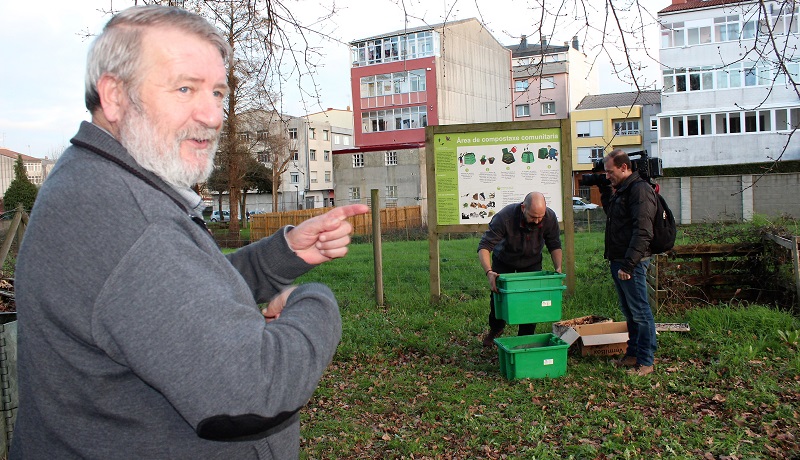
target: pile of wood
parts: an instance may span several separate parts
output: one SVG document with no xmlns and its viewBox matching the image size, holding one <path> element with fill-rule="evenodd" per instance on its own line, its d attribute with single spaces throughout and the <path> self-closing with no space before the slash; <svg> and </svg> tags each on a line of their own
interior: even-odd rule
<svg viewBox="0 0 800 460">
<path fill-rule="evenodd" d="M 14 296 L 14 291 L 13 278 L 2 278 L 0 281 L 0 312 L 16 312 Z"/>
</svg>

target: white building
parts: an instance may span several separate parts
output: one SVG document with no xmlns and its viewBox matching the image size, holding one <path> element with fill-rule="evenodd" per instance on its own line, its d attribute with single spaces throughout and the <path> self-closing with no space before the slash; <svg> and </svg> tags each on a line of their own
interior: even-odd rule
<svg viewBox="0 0 800 460">
<path fill-rule="evenodd" d="M 345 110 L 329 108 L 324 111 L 311 114 L 306 116 L 313 138 L 308 140 L 309 148 L 307 159 L 308 180 L 306 184 L 305 209 L 324 207 L 331 207 L 335 205 L 333 167 L 333 151 L 352 148 L 354 141 L 354 124 L 353 113 L 349 106 Z"/>
<path fill-rule="evenodd" d="M 661 24 L 661 39 L 659 57 L 662 64 L 663 80 L 662 112 L 658 115 L 659 153 L 665 168 L 771 162 L 779 157 L 783 160 L 800 160 L 800 136 L 790 137 L 791 131 L 800 125 L 800 99 L 794 85 L 800 81 L 800 53 L 798 49 L 798 14 L 791 6 L 793 2 L 766 1 L 762 10 L 760 2 L 735 0 L 671 0 L 673 4 L 657 13 Z"/>
<path fill-rule="evenodd" d="M 0 199 L 4 195 L 11 183 L 15 177 L 14 168 L 18 156 L 22 157 L 24 167 L 26 174 L 31 182 L 38 187 L 40 187 L 54 165 L 54 161 L 47 158 L 41 159 L 22 154 L 0 147 Z"/>
</svg>

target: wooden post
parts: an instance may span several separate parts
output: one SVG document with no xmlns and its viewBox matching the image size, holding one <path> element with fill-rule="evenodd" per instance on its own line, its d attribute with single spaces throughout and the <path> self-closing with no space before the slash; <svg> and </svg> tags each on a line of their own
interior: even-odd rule
<svg viewBox="0 0 800 460">
<path fill-rule="evenodd" d="M 14 239 L 22 227 L 22 222 L 23 212 L 20 204 L 7 231 L 6 237 L 0 249 L 0 268 L 4 265 Z M 21 244 L 21 236 L 19 241 Z"/>
<path fill-rule="evenodd" d="M 375 281 L 375 293 L 377 306 L 384 306 L 384 292 L 382 268 L 382 251 L 381 228 L 380 216 L 379 193 L 379 189 L 371 189 L 371 203 L 372 207 L 371 212 L 372 220 L 373 242 Z"/>
<path fill-rule="evenodd" d="M 796 297 L 799 307 L 800 305 L 800 248 L 798 247 L 800 244 L 800 237 L 794 236 L 791 241 L 792 241 L 791 253 L 793 262 L 794 274 L 795 281 L 796 287 Z"/>
</svg>

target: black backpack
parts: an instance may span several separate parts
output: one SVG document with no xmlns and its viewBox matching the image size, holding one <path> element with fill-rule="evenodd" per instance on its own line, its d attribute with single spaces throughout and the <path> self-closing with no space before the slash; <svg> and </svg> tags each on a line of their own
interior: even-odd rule
<svg viewBox="0 0 800 460">
<path fill-rule="evenodd" d="M 656 214 L 653 226 L 653 238 L 650 244 L 650 250 L 652 254 L 659 254 L 671 250 L 674 246 L 677 229 L 675 220 L 672 212 L 663 197 L 658 193 L 656 193 Z"/>
</svg>

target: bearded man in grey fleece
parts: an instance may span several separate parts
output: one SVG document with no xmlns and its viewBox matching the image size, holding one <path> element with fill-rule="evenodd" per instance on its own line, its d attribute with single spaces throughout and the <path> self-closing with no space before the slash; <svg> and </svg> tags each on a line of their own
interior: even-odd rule
<svg viewBox="0 0 800 460">
<path fill-rule="evenodd" d="M 91 47 L 88 60 L 86 102 L 93 121 L 83 123 L 39 193 L 19 256 L 17 270 L 19 408 L 10 455 L 12 459 L 224 458 L 229 459 L 297 458 L 299 454 L 299 411 L 311 397 L 341 338 L 341 320 L 335 296 L 325 285 L 312 283 L 293 287 L 293 280 L 318 264 L 346 255 L 352 228 L 346 218 L 369 211 L 365 205 L 340 207 L 224 256 L 201 221 L 201 199 L 190 187 L 206 179 L 212 167 L 223 118 L 229 48 L 218 31 L 202 18 L 179 8 L 151 6 L 130 8 L 113 17 Z"/>
</svg>

